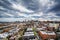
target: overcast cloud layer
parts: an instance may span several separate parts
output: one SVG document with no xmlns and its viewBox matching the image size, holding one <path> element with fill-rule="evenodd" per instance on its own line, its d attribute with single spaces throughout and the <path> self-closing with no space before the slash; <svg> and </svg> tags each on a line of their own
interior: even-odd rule
<svg viewBox="0 0 60 40">
<path fill-rule="evenodd" d="M 60 0 L 0 0 L 0 21 L 3 21 L 1 22 L 6 21 L 15 21 L 28 20 L 47 20 L 60 21 Z"/>
</svg>

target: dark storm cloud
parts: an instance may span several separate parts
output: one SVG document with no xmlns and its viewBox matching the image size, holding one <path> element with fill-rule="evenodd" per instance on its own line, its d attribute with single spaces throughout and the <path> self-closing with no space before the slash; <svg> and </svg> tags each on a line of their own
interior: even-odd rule
<svg viewBox="0 0 60 40">
<path fill-rule="evenodd" d="M 59 12 L 60 10 L 60 4 L 58 4 L 54 6 L 50 11 L 57 12 Z"/>
<path fill-rule="evenodd" d="M 26 18 L 23 16 L 17 16 L 19 15 L 15 12 L 20 12 L 21 14 L 21 11 L 13 8 L 11 7 L 13 3 L 14 4 L 20 4 L 20 0 L 9 0 L 11 1 L 7 0 L 0 0 L 0 6 L 4 9 L 0 9 L 0 18 Z M 30 9 L 36 11 L 39 9 L 39 5 L 38 2 L 35 1 L 35 2 L 31 0 L 22 0 L 22 1 L 27 9 Z M 13 17 L 9 15 L 5 14 L 6 13 L 14 15 Z M 27 13 L 25 12 L 26 15 L 30 15 L 30 13 Z M 36 18 L 38 18 L 37 16 Z M 31 3 L 32 3 L 32 4 L 31 5 Z"/>
<path fill-rule="evenodd" d="M 36 11 L 39 10 L 40 7 L 39 4 L 38 0 L 22 0 L 23 4 L 29 9 Z"/>
<path fill-rule="evenodd" d="M 12 4 L 7 0 L 0 0 L 1 3 L 1 1 L 9 6 L 10 5 Z"/>
<path fill-rule="evenodd" d="M 60 17 L 60 12 L 57 12 L 56 15 Z"/>
<path fill-rule="evenodd" d="M 60 11 L 60 0 L 55 0 L 55 2 L 54 2 L 54 0 L 0 0 L 0 18 L 28 18 L 31 17 L 31 19 L 33 18 L 34 19 L 35 18 L 39 19 L 39 18 L 43 18 L 43 19 L 46 18 L 46 19 L 49 19 L 49 15 L 53 17 L 50 17 L 54 19 L 55 17 L 54 17 L 55 15 L 60 16 L 60 12 L 59 11 Z M 54 15 L 54 13 L 51 12 L 56 12 L 56 14 Z M 55 5 L 55 3 L 58 3 Z M 49 14 L 49 11 L 51 14 Z M 33 11 L 33 12 L 30 12 Z M 51 15 L 51 14 L 53 14 Z M 36 15 L 34 16 L 34 15 Z M 48 13 L 47 12 L 48 12 Z M 59 12 L 59 13 L 58 12 Z M 47 14 L 48 14 L 48 15 Z M 46 15 L 46 16 L 45 16 Z M 53 16 L 52 15 L 53 15 Z M 46 18 L 47 17 L 47 18 Z"/>
<path fill-rule="evenodd" d="M 11 5 L 12 4 L 7 1 L 5 1 L 1 0 L 3 1 L 0 0 L 0 6 L 1 6 L 7 9 L 11 9 L 10 5 L 11 7 Z"/>
<path fill-rule="evenodd" d="M 50 9 L 50 11 L 57 12 L 59 12 L 60 10 L 60 0 L 55 0 L 55 3 L 58 3 L 54 6 L 52 6 L 54 7 Z"/>
<path fill-rule="evenodd" d="M 56 5 L 52 7 L 49 11 L 51 12 L 55 12 L 56 14 L 56 16 L 60 16 L 60 0 L 55 0 L 55 3 L 58 3 Z"/>
<path fill-rule="evenodd" d="M 60 16 L 60 13 L 57 13 L 59 14 L 55 14 L 58 16 Z"/>
<path fill-rule="evenodd" d="M 3 12 L 7 12 L 7 10 L 0 9 L 0 13 L 2 11 Z"/>
<path fill-rule="evenodd" d="M 1 6 L 6 9 L 4 10 L 7 11 L 7 9 L 9 10 L 16 11 L 20 11 L 18 10 L 17 10 L 11 7 L 12 6 L 12 2 L 11 4 L 8 0 L 0 0 L 0 6 Z"/>
</svg>

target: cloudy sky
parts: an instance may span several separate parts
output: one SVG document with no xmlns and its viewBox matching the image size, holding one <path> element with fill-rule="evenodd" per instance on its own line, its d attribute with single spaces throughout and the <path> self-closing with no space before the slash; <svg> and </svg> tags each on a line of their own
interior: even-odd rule
<svg viewBox="0 0 60 40">
<path fill-rule="evenodd" d="M 5 21 L 17 21 L 30 20 L 47 20 L 60 21 L 60 0 L 0 0 L 0 21 L 4 22 Z"/>
</svg>

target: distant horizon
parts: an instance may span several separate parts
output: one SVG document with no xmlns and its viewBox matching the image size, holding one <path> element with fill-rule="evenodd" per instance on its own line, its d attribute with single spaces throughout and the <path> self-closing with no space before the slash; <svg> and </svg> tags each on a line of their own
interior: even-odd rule
<svg viewBox="0 0 60 40">
<path fill-rule="evenodd" d="M 0 22 L 12 22 L 21 21 L 19 22 L 26 21 L 32 21 L 30 20 L 38 21 L 36 20 L 41 21 L 60 21 L 60 20 L 48 20 L 36 19 L 37 20 L 33 19 L 29 19 L 31 20 L 26 19 L 16 18 L 2 18 L 4 19 L 0 18 Z"/>
</svg>

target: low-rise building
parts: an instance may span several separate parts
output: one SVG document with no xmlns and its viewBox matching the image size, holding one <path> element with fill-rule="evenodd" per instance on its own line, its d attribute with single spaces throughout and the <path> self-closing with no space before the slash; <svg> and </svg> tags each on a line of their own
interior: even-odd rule
<svg viewBox="0 0 60 40">
<path fill-rule="evenodd" d="M 27 28 L 26 32 L 27 31 L 33 31 L 33 29 L 31 28 Z"/>
<path fill-rule="evenodd" d="M 7 33 L 4 33 L 0 34 L 0 40 L 8 40 L 8 38 L 6 38 L 10 35 Z"/>
<path fill-rule="evenodd" d="M 25 32 L 25 34 L 23 36 L 24 40 L 31 39 L 35 39 L 35 37 L 34 32 Z"/>
<path fill-rule="evenodd" d="M 52 39 L 55 40 L 56 38 L 56 34 L 54 32 L 48 31 L 39 31 L 39 36 L 41 36 L 42 40 L 47 40 L 50 39 L 48 40 Z"/>
</svg>

